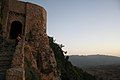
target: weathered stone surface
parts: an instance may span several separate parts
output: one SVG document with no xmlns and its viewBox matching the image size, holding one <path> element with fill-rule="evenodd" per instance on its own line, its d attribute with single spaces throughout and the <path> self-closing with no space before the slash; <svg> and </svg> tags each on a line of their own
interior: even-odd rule
<svg viewBox="0 0 120 80">
<path fill-rule="evenodd" d="M 31 66 L 37 70 L 38 70 L 37 65 L 37 63 L 35 57 L 33 56 L 34 54 L 33 55 L 34 51 L 34 50 L 29 44 L 25 44 L 24 49 L 25 58 L 30 61 L 32 65 Z M 26 64 L 25 63 L 25 65 L 26 65 Z"/>
<path fill-rule="evenodd" d="M 24 78 L 23 73 L 24 72 L 23 68 L 12 68 L 8 70 L 7 70 L 6 74 L 7 72 L 6 76 L 6 80 L 25 80 L 25 76 Z"/>
<path fill-rule="evenodd" d="M 16 47 L 15 51 L 12 62 L 12 66 L 11 67 L 15 68 L 13 67 L 18 68 L 16 67 L 20 68 L 18 67 L 23 68 L 24 58 L 23 47 L 24 47 L 23 43 L 24 44 L 22 40 L 19 42 L 18 41 L 18 45 Z"/>
<path fill-rule="evenodd" d="M 11 39 L 10 36 L 14 36 L 15 35 L 10 35 L 12 27 L 12 23 L 16 21 L 22 24 L 22 28 L 21 33 L 19 31 L 16 30 L 16 32 L 15 34 L 18 36 L 19 34 L 22 36 L 17 45 L 16 46 L 12 62 L 11 67 L 6 73 L 6 80 L 24 80 L 25 78 L 25 71 L 29 68 L 33 69 L 33 70 L 39 78 L 39 79 L 44 80 L 59 80 L 59 76 L 57 70 L 57 66 L 53 51 L 52 50 L 50 47 L 48 37 L 46 33 L 46 10 L 42 7 L 35 4 L 29 3 L 27 1 L 27 3 L 15 0 L 4 0 L 3 4 L 4 4 L 3 8 L 2 13 L 4 13 L 1 23 L 2 27 L 2 35 L 5 39 L 12 40 L 16 41 L 15 40 L 17 37 L 15 39 Z M 26 59 L 30 65 L 31 66 L 26 65 Z M 15 29 L 19 26 L 16 26 L 14 25 Z M 27 80 L 29 80 L 28 78 Z M 4 41 L 3 42 L 4 44 Z"/>
</svg>

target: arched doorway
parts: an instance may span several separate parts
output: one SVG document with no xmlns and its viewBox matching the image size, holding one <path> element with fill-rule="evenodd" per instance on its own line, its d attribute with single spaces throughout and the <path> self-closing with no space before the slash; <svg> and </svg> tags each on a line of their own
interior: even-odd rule
<svg viewBox="0 0 120 80">
<path fill-rule="evenodd" d="M 10 33 L 9 38 L 12 39 L 16 39 L 20 33 L 21 35 L 22 33 L 22 23 L 18 21 L 13 21 L 15 22 L 12 22 L 10 30 Z"/>
</svg>

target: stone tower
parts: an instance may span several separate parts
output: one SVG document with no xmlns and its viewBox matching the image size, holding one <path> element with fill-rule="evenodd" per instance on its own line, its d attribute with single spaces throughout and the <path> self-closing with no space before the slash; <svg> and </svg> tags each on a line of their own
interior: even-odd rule
<svg viewBox="0 0 120 80">
<path fill-rule="evenodd" d="M 1 0 L 0 5 L 0 38 L 1 36 L 2 40 L 0 40 L 0 48 L 1 46 L 0 53 L 0 73 L 0 77 L 5 79 L 6 80 L 25 80 L 26 78 L 26 60 L 30 61 L 32 68 L 34 68 L 38 75 L 41 80 L 59 80 L 59 78 L 56 66 L 56 62 L 53 51 L 52 50 L 50 47 L 48 37 L 46 33 L 46 10 L 42 7 L 31 3 L 14 0 Z M 16 38 L 20 37 L 20 39 L 19 40 Z M 37 55 L 37 59 L 36 57 Z"/>
</svg>

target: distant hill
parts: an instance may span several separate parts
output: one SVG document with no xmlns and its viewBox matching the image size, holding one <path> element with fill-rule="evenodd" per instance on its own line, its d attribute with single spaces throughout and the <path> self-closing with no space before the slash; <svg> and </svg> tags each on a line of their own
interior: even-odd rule
<svg viewBox="0 0 120 80">
<path fill-rule="evenodd" d="M 115 64 L 119 65 L 120 63 L 120 57 L 111 56 L 101 55 L 93 55 L 85 56 L 71 55 L 73 56 L 69 56 L 69 61 L 71 61 L 73 65 L 77 66 L 81 68 L 94 67 L 94 66 L 107 65 L 111 65 Z"/>
<path fill-rule="evenodd" d="M 97 79 L 98 80 L 120 80 L 120 65 L 102 65 L 104 66 L 99 66 L 83 69 L 90 74 L 94 75 Z"/>
</svg>

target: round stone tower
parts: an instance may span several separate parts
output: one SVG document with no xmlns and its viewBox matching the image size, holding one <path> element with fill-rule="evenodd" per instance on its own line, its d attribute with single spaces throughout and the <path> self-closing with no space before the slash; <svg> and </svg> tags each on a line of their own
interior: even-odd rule
<svg viewBox="0 0 120 80">
<path fill-rule="evenodd" d="M 57 67 L 55 58 L 52 49 L 50 48 L 49 41 L 48 37 L 46 33 L 46 10 L 42 7 L 31 3 L 14 0 L 4 0 L 3 2 L 3 6 L 2 13 L 5 13 L 2 15 L 1 22 L 2 35 L 6 40 L 11 41 L 16 41 L 20 34 L 20 36 L 21 40 L 19 40 L 16 46 L 15 51 L 13 54 L 13 56 L 11 66 L 7 71 L 6 74 L 6 80 L 25 80 L 26 74 L 25 70 L 26 66 L 26 64 L 25 59 L 30 60 L 31 65 L 36 71 L 38 75 L 41 80 L 59 80 L 59 77 L 57 71 Z M 26 49 L 29 49 L 29 51 L 26 51 Z M 35 56 L 33 55 L 37 55 L 37 59 Z M 8 52 L 7 54 L 9 54 Z"/>
<path fill-rule="evenodd" d="M 3 14 L 4 12 L 2 23 L 3 21 L 4 37 L 5 37 L 9 39 L 10 38 L 11 40 L 13 36 L 14 37 L 13 40 L 15 37 L 14 38 L 15 35 L 11 34 L 12 30 L 13 30 L 14 33 L 14 29 L 12 27 L 16 26 L 20 24 L 22 25 L 20 27 L 19 25 L 18 31 L 16 28 L 16 36 L 19 34 L 25 35 L 25 34 L 31 30 L 31 28 L 35 26 L 35 25 L 39 26 L 39 29 L 40 27 L 42 32 L 43 30 L 45 34 L 46 28 L 46 12 L 44 8 L 35 4 L 30 3 L 26 2 L 23 2 L 15 0 L 5 0 L 4 3 L 4 7 Z M 25 32 L 26 30 L 26 33 Z"/>
</svg>

